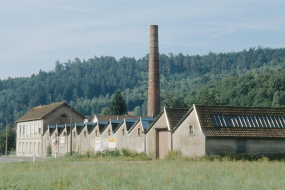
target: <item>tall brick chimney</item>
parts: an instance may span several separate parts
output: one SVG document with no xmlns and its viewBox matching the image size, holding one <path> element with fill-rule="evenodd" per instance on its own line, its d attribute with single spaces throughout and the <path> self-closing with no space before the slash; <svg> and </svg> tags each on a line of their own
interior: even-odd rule
<svg viewBox="0 0 285 190">
<path fill-rule="evenodd" d="M 151 116 L 156 117 L 160 112 L 160 90 L 159 69 L 159 58 L 158 37 L 158 25 L 151 25 L 150 28 L 150 36 L 149 57 L 149 68 L 148 89 L 148 103 L 147 116 Z"/>
</svg>

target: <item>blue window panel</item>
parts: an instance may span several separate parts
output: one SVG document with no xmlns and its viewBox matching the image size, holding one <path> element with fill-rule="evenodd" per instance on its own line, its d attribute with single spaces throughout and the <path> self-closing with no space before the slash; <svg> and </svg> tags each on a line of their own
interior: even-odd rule
<svg viewBox="0 0 285 190">
<path fill-rule="evenodd" d="M 284 128 L 284 126 L 280 116 L 276 117 L 276 119 L 278 123 L 280 128 Z"/>
<path fill-rule="evenodd" d="M 267 116 L 269 123 L 270 121 L 271 128 L 278 128 L 276 124 L 273 120 L 271 116 Z"/>
<path fill-rule="evenodd" d="M 280 120 L 282 124 L 283 128 L 285 128 L 285 126 L 284 117 L 280 117 Z"/>
<path fill-rule="evenodd" d="M 220 116 L 218 114 L 217 118 L 218 116 L 218 120 L 217 120 L 219 124 L 219 126 L 222 126 L 223 128 L 223 126 Z"/>
<path fill-rule="evenodd" d="M 238 116 L 238 120 L 241 124 L 241 127 L 246 127 L 246 126 L 241 116 Z"/>
<path fill-rule="evenodd" d="M 257 125 L 257 128 L 261 128 L 262 127 L 260 121 L 259 123 L 259 119 L 255 116 L 253 116 L 254 118 L 254 123 L 256 127 Z"/>
<path fill-rule="evenodd" d="M 216 117 L 215 115 L 211 115 L 211 119 L 215 127 L 218 127 L 219 126 L 217 122 Z"/>
<path fill-rule="evenodd" d="M 232 118 L 232 116 L 224 116 L 224 119 L 226 123 L 227 128 L 228 127 L 234 127 L 234 126 L 231 120 Z"/>
<path fill-rule="evenodd" d="M 251 125 L 251 127 L 255 128 L 258 126 L 255 125 L 254 118 L 253 116 L 247 116 L 248 119 Z"/>
<path fill-rule="evenodd" d="M 260 117 L 262 121 L 264 128 L 272 128 L 271 124 L 268 118 L 269 117 L 264 116 L 260 116 Z"/>
</svg>

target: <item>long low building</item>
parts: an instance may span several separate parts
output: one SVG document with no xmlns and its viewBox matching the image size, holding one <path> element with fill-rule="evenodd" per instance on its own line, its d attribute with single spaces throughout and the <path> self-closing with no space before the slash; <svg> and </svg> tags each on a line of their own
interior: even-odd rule
<svg viewBox="0 0 285 190">
<path fill-rule="evenodd" d="M 28 113 L 16 121 L 17 125 L 17 139 L 16 152 L 17 156 L 31 156 L 35 153 L 39 156 L 48 156 L 48 154 L 61 156 L 69 152 L 71 145 L 73 151 L 84 154 L 88 151 L 92 152 L 125 148 L 137 152 L 143 152 L 148 156 L 154 159 L 162 159 L 166 157 L 169 151 L 179 151 L 183 156 L 192 157 L 216 154 L 247 154 L 264 155 L 281 153 L 285 153 L 285 108 L 243 107 L 219 106 L 208 106 L 194 105 L 189 109 L 182 109 L 164 108 L 156 118 L 135 116 L 136 117 L 124 116 L 106 116 L 96 115 L 93 117 L 85 117 L 65 102 L 58 103 L 34 108 Z M 73 121 L 71 125 L 69 121 Z"/>
</svg>

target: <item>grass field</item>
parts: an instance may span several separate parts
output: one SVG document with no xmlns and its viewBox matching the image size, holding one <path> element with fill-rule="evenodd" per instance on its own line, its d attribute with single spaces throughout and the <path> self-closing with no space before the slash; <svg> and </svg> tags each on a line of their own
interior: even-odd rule
<svg viewBox="0 0 285 190">
<path fill-rule="evenodd" d="M 183 159 L 179 158 L 171 160 L 135 161 L 121 161 L 128 160 L 121 157 L 115 158 L 110 157 L 103 158 L 80 161 L 75 161 L 72 159 L 61 158 L 57 159 L 52 158 L 42 162 L 23 162 L 4 164 L 0 164 L 0 189 L 284 189 L 285 185 L 285 162 L 268 162 L 267 160 L 253 161 L 221 161 L 217 160 L 211 161 L 199 161 Z"/>
</svg>

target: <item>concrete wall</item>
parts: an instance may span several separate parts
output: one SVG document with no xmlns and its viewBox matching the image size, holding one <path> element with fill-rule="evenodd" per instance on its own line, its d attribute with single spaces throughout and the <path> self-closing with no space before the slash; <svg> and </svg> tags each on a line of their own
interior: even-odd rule
<svg viewBox="0 0 285 190">
<path fill-rule="evenodd" d="M 196 116 L 196 112 L 193 110 L 188 116 L 173 133 L 172 135 L 173 141 L 173 150 L 175 150 L 181 152 L 182 156 L 189 157 L 193 157 L 205 155 L 205 138 L 201 130 Z M 189 127 L 190 125 L 194 127 L 194 134 L 190 134 Z"/>
<path fill-rule="evenodd" d="M 157 120 L 152 127 L 146 134 L 146 153 L 150 158 L 155 159 L 157 158 L 157 129 L 164 129 L 168 128 L 166 117 L 165 111 Z M 169 145 L 169 150 L 171 150 L 171 134 L 169 131 L 169 141 L 168 139 Z"/>
<path fill-rule="evenodd" d="M 145 133 L 143 133 L 143 130 L 142 125 L 140 120 L 129 133 L 128 136 L 128 140 L 129 150 L 134 151 L 140 153 L 140 152 L 144 152 L 145 144 Z M 139 127 L 141 131 L 140 135 L 138 135 L 138 131 Z"/>
<path fill-rule="evenodd" d="M 58 135 L 58 144 L 57 148 L 58 152 L 58 156 L 64 156 L 67 152 L 71 151 L 69 149 L 69 142 L 67 138 L 69 138 L 69 136 L 67 136 L 66 128 L 65 127 L 60 135 L 59 137 Z M 63 142 L 61 141 L 64 140 Z"/>
<path fill-rule="evenodd" d="M 242 139 L 246 141 L 246 154 L 253 155 L 265 155 L 281 153 L 285 153 L 285 140 L 263 139 Z M 211 138 L 207 138 L 206 143 L 206 153 L 207 155 L 214 154 L 237 154 L 237 141 L 240 139 L 235 139 Z"/>
<path fill-rule="evenodd" d="M 88 147 L 89 141 L 88 143 L 87 139 L 88 141 L 87 134 L 88 136 L 86 126 L 84 126 L 78 135 L 78 130 L 76 134 L 77 134 L 77 148 L 76 148 L 78 153 L 81 154 L 85 154 L 86 152 L 87 150 L 88 152 Z M 84 132 L 85 130 L 85 134 Z"/>
<path fill-rule="evenodd" d="M 105 129 L 100 136 L 101 138 L 101 151 L 104 150 L 109 149 L 108 146 L 108 142 L 109 138 L 114 137 L 115 137 L 115 135 L 112 131 L 111 123 L 109 123 L 107 127 Z M 110 135 L 108 135 L 108 133 L 110 130 Z"/>
<path fill-rule="evenodd" d="M 33 121 L 30 121 L 17 123 L 17 130 L 16 149 L 16 155 L 19 156 L 32 156 L 35 152 L 37 156 L 41 156 L 42 150 L 41 145 L 42 147 L 42 142 L 41 136 L 43 132 L 42 128 L 43 124 L 43 120 L 37 120 Z"/>
<path fill-rule="evenodd" d="M 125 121 L 117 130 L 115 134 L 117 147 L 118 150 L 121 150 L 122 148 L 129 149 L 128 136 L 127 127 L 126 129 Z M 122 132 L 122 131 L 124 128 L 124 136 Z"/>
</svg>

